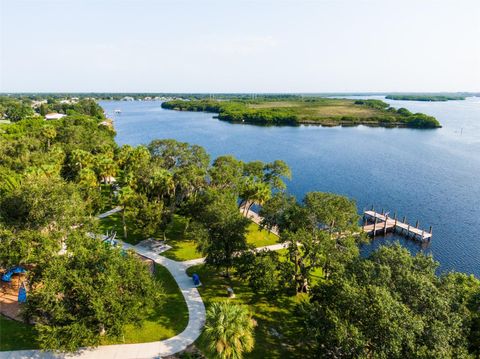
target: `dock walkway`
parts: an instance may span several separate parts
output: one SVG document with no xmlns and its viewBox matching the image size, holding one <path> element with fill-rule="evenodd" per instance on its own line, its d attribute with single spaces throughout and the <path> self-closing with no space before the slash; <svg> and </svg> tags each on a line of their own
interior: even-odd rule
<svg viewBox="0 0 480 359">
<path fill-rule="evenodd" d="M 385 234 L 388 232 L 398 232 L 409 237 L 422 240 L 430 240 L 432 236 L 432 228 L 428 231 L 418 228 L 418 223 L 414 226 L 399 220 L 395 217 L 391 218 L 386 214 L 379 213 L 373 210 L 368 210 L 364 212 L 365 222 L 363 228 L 364 232 L 370 235 L 375 236 L 379 234 Z"/>
</svg>

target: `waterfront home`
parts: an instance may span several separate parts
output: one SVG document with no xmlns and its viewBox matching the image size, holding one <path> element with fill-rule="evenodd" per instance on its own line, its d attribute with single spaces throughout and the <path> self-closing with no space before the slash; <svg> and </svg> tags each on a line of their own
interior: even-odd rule
<svg viewBox="0 0 480 359">
<path fill-rule="evenodd" d="M 47 104 L 48 101 L 46 100 L 39 100 L 35 101 L 32 101 L 31 106 L 33 108 L 35 108 L 41 106 L 43 104 Z"/>
<path fill-rule="evenodd" d="M 60 100 L 59 103 L 64 104 L 74 104 L 78 102 L 79 100 L 79 98 L 73 97 L 73 98 Z"/>
</svg>

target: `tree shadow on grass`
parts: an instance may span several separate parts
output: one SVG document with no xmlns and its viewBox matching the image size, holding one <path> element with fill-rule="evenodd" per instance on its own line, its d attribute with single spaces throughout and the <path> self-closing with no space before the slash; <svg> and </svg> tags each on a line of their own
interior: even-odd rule
<svg viewBox="0 0 480 359">
<path fill-rule="evenodd" d="M 291 296 L 281 293 L 274 297 L 267 297 L 255 291 L 244 281 L 235 276 L 227 278 L 218 274 L 215 269 L 204 265 L 190 267 L 187 272 L 190 276 L 194 273 L 199 274 L 202 285 L 199 289 L 207 309 L 212 302 L 223 300 L 230 300 L 234 303 L 247 305 L 252 310 L 254 317 L 258 324 L 255 330 L 255 347 L 252 353 L 246 355 L 245 358 L 308 358 L 308 352 L 302 344 L 301 324 L 295 316 L 295 307 L 301 297 Z M 228 299 L 226 287 L 231 286 L 236 294 L 235 298 Z M 205 350 L 208 345 L 202 337 L 196 342 L 200 349 Z"/>
<path fill-rule="evenodd" d="M 5 351 L 27 349 L 36 349 L 40 346 L 37 342 L 37 334 L 33 326 L 28 324 L 13 320 L 0 315 L 0 351 Z"/>
<path fill-rule="evenodd" d="M 161 305 L 153 309 L 147 318 L 142 322 L 140 326 L 130 325 L 126 325 L 124 336 L 119 341 L 105 343 L 105 344 L 124 343 L 136 343 L 157 341 L 167 339 L 181 333 L 186 327 L 188 323 L 188 309 L 183 296 L 176 282 L 168 270 L 164 266 L 155 265 L 155 276 L 162 286 L 164 294 L 163 300 Z"/>
</svg>

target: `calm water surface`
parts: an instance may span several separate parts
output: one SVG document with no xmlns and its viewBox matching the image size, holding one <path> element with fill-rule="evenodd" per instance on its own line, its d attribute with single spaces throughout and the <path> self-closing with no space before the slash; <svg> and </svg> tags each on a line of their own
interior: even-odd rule
<svg viewBox="0 0 480 359">
<path fill-rule="evenodd" d="M 231 124 L 214 119 L 212 114 L 187 112 L 179 112 L 161 109 L 160 102 L 123 102 L 107 101 L 100 103 L 109 115 L 115 119 L 116 139 L 119 144 L 145 144 L 156 138 L 171 138 L 203 146 L 214 157 L 225 154 L 231 154 L 245 161 L 257 160 L 268 161 L 282 159 L 291 167 L 293 176 L 288 185 L 289 191 L 301 199 L 307 191 L 325 191 L 339 193 L 355 199 L 360 210 L 374 205 L 376 209 L 384 208 L 392 213 L 396 210 L 401 217 L 406 216 L 413 225 L 418 218 L 421 227 L 427 229 L 432 224 L 434 236 L 428 247 L 422 248 L 420 244 L 392 235 L 374 241 L 372 245 L 364 247 L 362 251 L 367 252 L 383 243 L 399 240 L 413 251 L 423 250 L 431 253 L 441 264 L 441 270 L 457 270 L 480 275 L 480 98 L 469 98 L 465 101 L 436 102 L 386 101 L 397 107 L 405 107 L 414 112 L 423 112 L 437 117 L 444 127 L 436 130 L 425 130 L 370 128 L 362 126 L 351 128 L 325 128 L 314 126 L 286 127 L 261 127 L 249 125 Z M 122 109 L 122 114 L 113 116 L 113 109 Z"/>
</svg>

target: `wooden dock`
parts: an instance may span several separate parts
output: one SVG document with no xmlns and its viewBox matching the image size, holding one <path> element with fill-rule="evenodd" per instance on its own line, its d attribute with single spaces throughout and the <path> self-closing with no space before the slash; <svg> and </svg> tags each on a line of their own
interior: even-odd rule
<svg viewBox="0 0 480 359">
<path fill-rule="evenodd" d="M 380 234 L 386 234 L 389 232 L 396 232 L 412 238 L 424 241 L 430 241 L 432 234 L 432 226 L 429 231 L 418 228 L 418 220 L 415 226 L 413 226 L 407 223 L 405 217 L 402 222 L 398 220 L 396 214 L 393 219 L 386 214 L 377 212 L 372 209 L 364 212 L 364 220 L 363 231 L 368 234 L 374 237 Z"/>
</svg>

